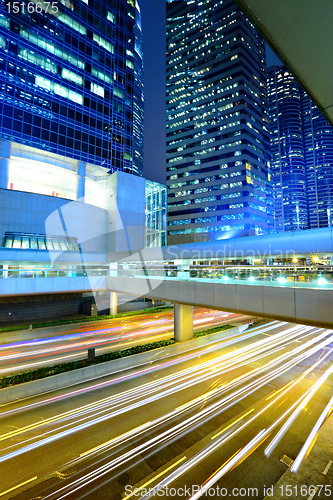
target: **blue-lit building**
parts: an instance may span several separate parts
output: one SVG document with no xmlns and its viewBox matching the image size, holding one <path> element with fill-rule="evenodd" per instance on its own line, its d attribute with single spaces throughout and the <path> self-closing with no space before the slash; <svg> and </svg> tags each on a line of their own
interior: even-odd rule
<svg viewBox="0 0 333 500">
<path fill-rule="evenodd" d="M 302 122 L 301 89 L 290 72 L 284 68 L 278 69 L 274 67 L 268 69 L 268 86 L 271 140 L 271 166 L 274 196 L 275 216 L 275 228 L 276 232 L 291 230 L 306 229 L 308 224 L 306 190 L 306 181 Z"/>
<path fill-rule="evenodd" d="M 269 232 L 273 227 L 273 201 L 270 180 L 269 151 L 269 128 L 264 42 L 252 25 L 232 0 L 195 2 L 188 0 L 167 0 L 167 169 L 168 201 L 168 244 L 223 238 L 232 231 L 259 234 Z"/>
<path fill-rule="evenodd" d="M 303 132 L 305 163 L 306 169 L 307 202 L 308 210 L 308 228 L 312 228 L 333 226 L 333 128 L 324 117 L 318 108 L 311 100 L 306 93 L 302 90 Z"/>
<path fill-rule="evenodd" d="M 16 289 L 9 279 L 9 290 L 0 278 L 0 321 L 25 321 L 29 319 L 78 313 L 87 299 L 93 295 L 100 311 L 108 295 L 98 282 L 98 276 L 111 265 L 107 259 L 108 252 L 141 250 L 145 245 L 156 246 L 166 243 L 166 187 L 142 178 L 143 160 L 143 64 L 141 18 L 139 4 L 134 0 L 63 0 L 45 5 L 34 0 L 27 2 L 22 0 L 14 10 L 16 3 L 1 4 L 0 25 L 0 248 L 1 254 L 0 277 L 11 277 L 12 269 L 19 269 L 18 276 L 31 276 L 29 269 L 44 266 L 45 260 L 56 259 L 59 253 L 69 252 L 68 259 L 79 249 L 83 264 L 70 270 L 68 276 L 80 276 L 86 279 L 86 285 L 75 292 L 63 279 L 65 275 L 59 271 L 52 273 L 46 270 L 36 275 L 48 278 L 32 298 L 21 283 Z M 164 207 L 158 217 L 156 200 L 164 201 Z M 83 262 L 87 260 L 92 264 L 90 270 Z"/>
<path fill-rule="evenodd" d="M 273 185 L 275 213 L 275 227 L 277 232 L 329 226 L 333 225 L 333 130 L 316 106 L 296 81 L 291 73 L 284 67 L 272 66 L 268 71 L 268 86 L 271 144 L 271 166 Z"/>
<path fill-rule="evenodd" d="M 77 0 L 63 0 L 45 5 L 43 9 L 40 2 L 21 0 L 16 10 L 13 3 L 1 3 L 0 32 L 0 139 L 25 145 L 103 167 L 112 172 L 117 170 L 142 175 L 143 157 L 143 71 L 141 21 L 139 5 L 135 0 Z"/>
</svg>

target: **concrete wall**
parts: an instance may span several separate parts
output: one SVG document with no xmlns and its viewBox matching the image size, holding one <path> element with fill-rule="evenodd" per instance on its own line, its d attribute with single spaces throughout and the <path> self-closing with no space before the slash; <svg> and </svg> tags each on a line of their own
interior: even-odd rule
<svg viewBox="0 0 333 500">
<path fill-rule="evenodd" d="M 0 303 L 0 323 L 20 323 L 35 322 L 41 320 L 54 319 L 58 319 L 64 316 L 68 316 L 78 314 L 81 312 L 83 300 L 81 294 L 66 294 L 65 298 L 62 293 L 61 295 L 41 296 L 33 296 L 33 300 L 22 302 L 19 301 L 15 302 Z"/>
<path fill-rule="evenodd" d="M 100 208 L 74 201 L 70 201 L 60 198 L 25 192 L 4 189 L 0 189 L 0 245 L 5 232 L 18 232 L 38 234 L 45 234 L 46 230 L 51 235 L 56 235 L 60 236 L 64 235 L 63 220 L 65 223 L 69 236 L 77 237 L 79 241 L 86 241 L 84 249 L 87 251 L 106 252 L 106 244 L 107 212 Z M 59 212 L 61 209 L 62 221 Z"/>
<path fill-rule="evenodd" d="M 97 276 L 85 277 L 61 277 L 47 278 L 43 277 L 35 278 L 8 278 L 0 279 L 0 296 L 21 296 L 33 294 L 68 292 L 89 292 L 91 289 L 96 290 L 106 290 L 106 278 L 102 276 Z"/>
<path fill-rule="evenodd" d="M 145 179 L 137 176 L 131 175 L 121 172 L 115 172 L 108 180 L 106 199 L 107 199 L 108 217 L 108 227 L 107 246 L 109 252 L 124 251 L 144 248 L 145 242 L 144 238 L 145 234 Z"/>
</svg>

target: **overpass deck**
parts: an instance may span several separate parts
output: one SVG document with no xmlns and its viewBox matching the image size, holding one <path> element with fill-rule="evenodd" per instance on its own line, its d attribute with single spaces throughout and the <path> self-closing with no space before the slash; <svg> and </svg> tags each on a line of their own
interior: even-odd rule
<svg viewBox="0 0 333 500">
<path fill-rule="evenodd" d="M 47 271 L 51 277 L 37 274 L 42 270 L 16 270 L 17 274 L 0 279 L 0 296 L 7 297 L 23 295 L 60 293 L 64 292 L 109 291 L 111 296 L 118 292 L 123 294 L 143 297 L 191 306 L 208 308 L 279 320 L 328 328 L 333 326 L 332 304 L 333 300 L 333 273 L 328 269 L 298 269 L 287 272 L 268 270 L 264 273 L 254 268 L 245 272 L 242 267 L 237 270 L 224 269 L 220 277 L 210 270 L 208 276 L 201 270 L 195 272 L 196 276 L 191 276 L 192 271 L 182 269 L 161 271 L 149 274 L 146 270 L 110 270 L 86 269 L 82 276 L 73 276 L 73 271 L 57 271 L 58 277 L 51 276 L 53 272 Z M 165 275 L 172 272 L 173 276 Z M 252 276 L 257 271 L 257 277 Z"/>
</svg>

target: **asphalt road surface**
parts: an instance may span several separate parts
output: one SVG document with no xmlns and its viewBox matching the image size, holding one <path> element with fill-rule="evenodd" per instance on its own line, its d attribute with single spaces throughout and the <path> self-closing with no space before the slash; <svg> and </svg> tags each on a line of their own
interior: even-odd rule
<svg viewBox="0 0 333 500">
<path fill-rule="evenodd" d="M 45 328 L 31 331 L 20 331 L 0 334 L 0 377 L 45 366 L 53 365 L 86 358 L 88 348 L 94 347 L 97 355 L 115 350 L 127 348 L 143 343 L 171 338 L 173 337 L 173 310 L 166 312 L 153 312 L 145 314 L 79 324 Z M 194 309 L 194 331 L 195 331 L 244 320 L 249 317 L 242 315 L 204 309 Z"/>
<path fill-rule="evenodd" d="M 268 487 L 273 485 L 288 468 L 280 460 L 283 455 L 295 459 L 313 426 L 332 395 L 332 340 L 332 331 L 312 327 L 274 322 L 237 334 L 226 331 L 223 339 L 219 342 L 166 359 L 160 362 L 73 387 L 11 403 L 1 407 L 0 424 L 0 461 L 1 483 L 0 498 L 61 500 L 68 499 L 119 500 L 123 498 L 192 498 L 264 498 Z M 205 497 L 205 487 L 210 489 Z"/>
</svg>

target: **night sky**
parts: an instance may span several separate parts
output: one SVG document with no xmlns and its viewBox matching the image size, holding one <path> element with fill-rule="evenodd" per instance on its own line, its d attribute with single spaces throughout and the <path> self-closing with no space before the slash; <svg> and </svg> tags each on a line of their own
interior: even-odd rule
<svg viewBox="0 0 333 500">
<path fill-rule="evenodd" d="M 139 4 L 141 8 L 143 35 L 145 102 L 145 116 L 144 163 L 144 170 L 143 175 L 148 179 L 159 182 L 165 183 L 166 179 L 166 174 L 165 153 L 166 149 L 165 114 L 165 102 L 166 98 L 165 85 L 165 71 L 166 59 L 165 55 L 166 5 L 166 0 L 139 0 Z M 278 59 L 269 47 L 267 47 L 267 65 L 280 64 Z"/>
</svg>

